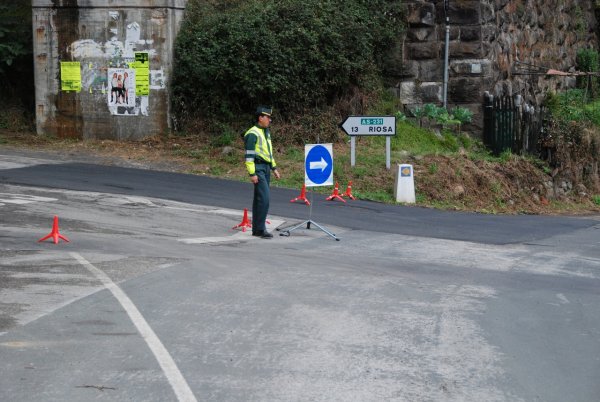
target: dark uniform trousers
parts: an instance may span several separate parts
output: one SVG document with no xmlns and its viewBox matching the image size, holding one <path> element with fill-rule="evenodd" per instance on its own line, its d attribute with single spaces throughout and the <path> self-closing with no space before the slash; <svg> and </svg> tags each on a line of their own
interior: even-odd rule
<svg viewBox="0 0 600 402">
<path fill-rule="evenodd" d="M 271 165 L 264 162 L 262 163 L 255 163 L 255 173 L 258 178 L 258 183 L 254 185 L 254 193 L 252 211 L 252 228 L 253 232 L 266 230 L 265 222 L 268 214 L 270 197 L 270 181 Z"/>
</svg>

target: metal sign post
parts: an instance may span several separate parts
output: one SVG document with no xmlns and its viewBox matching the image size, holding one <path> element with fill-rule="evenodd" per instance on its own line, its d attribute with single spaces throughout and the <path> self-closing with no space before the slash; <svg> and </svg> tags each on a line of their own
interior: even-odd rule
<svg viewBox="0 0 600 402">
<path fill-rule="evenodd" d="M 340 124 L 340 128 L 351 137 L 351 166 L 355 166 L 355 136 L 386 136 L 386 168 L 390 170 L 391 144 L 390 137 L 396 134 L 396 116 L 349 116 Z"/>
<path fill-rule="evenodd" d="M 326 186 L 333 185 L 333 157 L 332 144 L 311 144 L 305 146 L 305 187 Z M 285 229 L 281 229 L 280 236 L 290 236 L 291 232 L 306 224 L 306 229 L 310 229 L 312 224 L 336 240 L 341 240 L 332 233 L 314 221 L 312 219 L 312 190 L 311 192 L 311 199 L 309 213 L 309 219 L 298 224 L 290 228 Z"/>
<path fill-rule="evenodd" d="M 445 24 L 445 41 L 444 64 L 444 70 L 443 93 L 443 107 L 447 109 L 447 95 L 448 91 L 449 71 L 448 72 L 449 64 L 449 41 L 450 31 L 449 8 L 449 0 L 444 0 Z"/>
</svg>

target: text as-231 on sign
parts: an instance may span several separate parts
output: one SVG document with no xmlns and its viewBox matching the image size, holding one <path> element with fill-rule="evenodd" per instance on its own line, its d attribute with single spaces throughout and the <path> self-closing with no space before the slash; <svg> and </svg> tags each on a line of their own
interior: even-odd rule
<svg viewBox="0 0 600 402">
<path fill-rule="evenodd" d="M 384 119 L 382 118 L 361 118 L 361 125 L 383 125 L 384 123 Z"/>
</svg>

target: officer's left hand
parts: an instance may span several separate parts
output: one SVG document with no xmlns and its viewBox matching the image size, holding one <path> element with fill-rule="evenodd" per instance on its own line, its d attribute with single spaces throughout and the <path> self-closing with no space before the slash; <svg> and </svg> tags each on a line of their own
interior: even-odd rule
<svg viewBox="0 0 600 402">
<path fill-rule="evenodd" d="M 279 179 L 281 178 L 281 175 L 278 169 L 276 170 L 274 170 L 273 173 L 276 178 Z"/>
</svg>

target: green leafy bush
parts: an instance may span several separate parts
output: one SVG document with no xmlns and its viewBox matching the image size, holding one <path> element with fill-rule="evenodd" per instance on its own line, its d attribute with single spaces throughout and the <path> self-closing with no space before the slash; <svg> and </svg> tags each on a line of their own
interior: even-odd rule
<svg viewBox="0 0 600 402">
<path fill-rule="evenodd" d="M 5 73 L 18 59 L 32 54 L 31 1 L 18 0 L 8 4 L 0 5 L 0 74 Z"/>
<path fill-rule="evenodd" d="M 554 94 L 548 97 L 545 102 L 550 111 L 551 116 L 546 123 L 545 134 L 541 142 L 549 156 L 549 164 L 558 170 L 558 173 L 566 175 L 575 183 L 582 183 L 592 189 L 600 189 L 600 172 L 598 168 L 600 156 L 600 101 L 585 103 L 585 89 L 573 89 L 560 94 Z"/>
<path fill-rule="evenodd" d="M 600 101 L 596 101 L 591 103 L 584 106 L 584 115 L 586 119 L 596 126 L 600 127 Z"/>
<path fill-rule="evenodd" d="M 585 91 L 582 89 L 571 89 L 560 94 L 550 94 L 545 101 L 545 104 L 549 109 L 553 117 L 560 121 L 582 121 L 586 119 L 584 111 L 585 99 Z"/>
<path fill-rule="evenodd" d="M 466 108 L 458 107 L 457 107 L 451 111 L 454 119 L 459 121 L 462 124 L 470 123 L 472 122 L 473 112 Z"/>
<path fill-rule="evenodd" d="M 576 58 L 578 70 L 584 72 L 596 72 L 600 71 L 599 53 L 592 49 L 580 49 L 577 53 Z M 576 84 L 578 88 L 586 88 L 590 91 L 589 95 L 593 98 L 597 98 L 599 91 L 599 84 L 598 77 L 590 75 L 585 76 L 578 76 L 576 80 Z"/>
<path fill-rule="evenodd" d="M 445 108 L 439 107 L 436 105 L 431 103 L 427 103 L 421 107 L 416 107 L 413 111 L 413 113 L 418 120 L 421 127 L 423 126 L 422 121 L 425 118 L 429 126 L 432 122 L 436 122 L 442 124 L 449 118 L 448 114 Z M 443 115 L 445 112 L 446 116 Z"/>
<path fill-rule="evenodd" d="M 554 119 L 563 122 L 570 122 L 572 121 L 584 124 L 590 124 L 600 127 L 600 101 L 585 103 L 585 90 L 579 89 L 572 89 L 560 94 L 550 94 L 546 99 L 545 104 L 549 109 Z"/>
<path fill-rule="evenodd" d="M 395 113 L 396 121 L 399 122 L 405 122 L 407 120 L 407 116 L 402 112 L 398 111 Z"/>
<path fill-rule="evenodd" d="M 424 108 L 418 106 L 413 109 L 412 113 L 415 117 L 417 120 L 419 124 L 419 127 L 422 127 L 422 121 L 425 116 L 425 112 Z"/>
<path fill-rule="evenodd" d="M 445 107 L 440 107 L 434 104 L 428 103 L 422 107 L 417 107 L 413 110 L 413 114 L 418 118 L 421 126 L 422 126 L 421 121 L 424 117 L 430 122 L 428 123 L 435 122 L 445 127 L 451 125 L 457 125 L 460 133 L 460 125 L 471 122 L 473 114 L 469 109 L 457 107 L 450 112 Z"/>
<path fill-rule="evenodd" d="M 424 105 L 423 109 L 425 117 L 426 117 L 431 120 L 435 120 L 439 113 L 439 109 L 436 105 L 429 103 Z"/>
<path fill-rule="evenodd" d="M 11 119 L 12 116 L 6 114 L 5 109 L 11 107 L 17 107 L 32 115 L 35 101 L 34 78 L 32 58 L 33 49 L 32 34 L 32 14 L 31 1 L 25 0 L 17 0 L 10 2 L 5 1 L 0 5 L 0 108 L 4 111 L 0 117 L 0 120 Z"/>
<path fill-rule="evenodd" d="M 542 140 L 542 145 L 551 152 L 550 164 L 558 169 L 558 173 L 567 175 L 575 183 L 582 183 L 594 190 L 600 189 L 599 174 L 598 166 L 600 153 L 600 129 L 587 121 L 563 121 L 553 118 L 547 123 L 546 134 Z"/>
<path fill-rule="evenodd" d="M 188 10 L 175 45 L 175 64 L 172 87 L 176 120 L 180 122 L 195 118 L 218 118 L 225 120 L 253 110 L 259 104 L 273 105 L 278 116 L 288 116 L 329 105 L 352 88 L 368 88 L 377 82 L 386 49 L 398 38 L 401 27 L 401 2 L 390 0 L 302 0 L 267 0 L 231 1 L 212 6 L 208 1 L 193 0 L 188 3 Z"/>
</svg>

